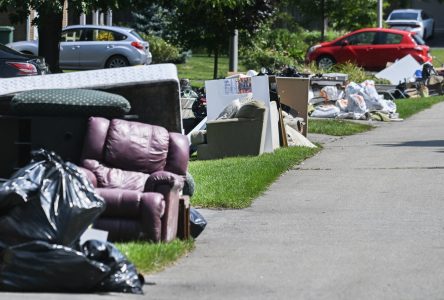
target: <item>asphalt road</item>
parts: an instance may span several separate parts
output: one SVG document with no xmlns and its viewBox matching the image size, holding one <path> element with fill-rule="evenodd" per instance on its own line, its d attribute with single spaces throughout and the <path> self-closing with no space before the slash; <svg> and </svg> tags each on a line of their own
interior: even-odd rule
<svg viewBox="0 0 444 300">
<path fill-rule="evenodd" d="M 324 148 L 320 153 L 284 174 L 249 208 L 241 210 L 202 211 L 209 223 L 207 228 L 197 240 L 195 251 L 165 271 L 146 277 L 145 296 L 133 296 L 117 294 L 97 295 L 26 294 L 0 293 L 0 299 L 128 299 L 317 299 L 444 299 L 444 147 L 443 128 L 444 102 L 403 122 L 385 123 L 370 132 L 344 138 L 325 140 Z"/>
</svg>

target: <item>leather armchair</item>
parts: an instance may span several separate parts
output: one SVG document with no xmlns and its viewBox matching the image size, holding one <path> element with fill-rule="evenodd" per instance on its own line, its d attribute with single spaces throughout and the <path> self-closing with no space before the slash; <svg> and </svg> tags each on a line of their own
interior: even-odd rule
<svg viewBox="0 0 444 300">
<path fill-rule="evenodd" d="M 104 212 L 94 224 L 94 228 L 105 230 L 109 232 L 109 241 L 124 241 L 141 239 L 155 241 L 170 241 L 176 237 L 177 229 L 179 202 L 179 197 L 182 190 L 188 165 L 189 153 L 189 146 L 188 139 L 184 135 L 168 131 L 162 127 L 131 121 L 116 119 L 111 120 L 92 116 L 89 120 L 82 153 L 81 166 L 83 171 L 95 187 L 98 194 L 104 198 L 107 206 Z"/>
</svg>

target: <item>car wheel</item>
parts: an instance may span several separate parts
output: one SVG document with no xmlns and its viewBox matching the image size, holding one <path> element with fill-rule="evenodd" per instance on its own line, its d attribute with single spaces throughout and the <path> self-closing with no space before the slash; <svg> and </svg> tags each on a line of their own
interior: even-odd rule
<svg viewBox="0 0 444 300">
<path fill-rule="evenodd" d="M 428 39 L 427 32 L 426 28 L 425 30 L 424 28 L 423 35 L 423 40 L 424 40 Z"/>
<path fill-rule="evenodd" d="M 125 67 L 129 66 L 129 63 L 127 59 L 123 56 L 119 55 L 115 55 L 115 56 L 110 57 L 107 61 L 105 65 L 106 68 L 112 68 Z"/>
<path fill-rule="evenodd" d="M 336 62 L 331 56 L 324 55 L 322 56 L 321 56 L 316 60 L 318 67 L 324 69 L 328 69 L 332 67 Z"/>
</svg>

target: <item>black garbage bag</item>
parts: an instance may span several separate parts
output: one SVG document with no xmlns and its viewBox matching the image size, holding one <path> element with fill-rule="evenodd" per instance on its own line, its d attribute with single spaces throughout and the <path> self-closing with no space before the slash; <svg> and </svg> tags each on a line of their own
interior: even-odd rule
<svg viewBox="0 0 444 300">
<path fill-rule="evenodd" d="M 138 275 L 137 271 L 134 265 L 128 261 L 126 257 L 111 243 L 106 243 L 95 240 L 89 240 L 82 245 L 82 251 L 89 259 L 103 264 L 109 267 L 110 269 L 109 275 L 100 282 L 99 286 L 97 286 L 97 291 L 130 293 L 139 294 L 143 293 L 142 288 L 144 283 L 144 279 L 142 275 Z"/>
<path fill-rule="evenodd" d="M 30 241 L 38 240 L 65 246 L 71 246 L 102 212 L 105 208 L 105 201 L 95 193 L 94 189 L 84 176 L 80 174 L 76 166 L 68 162 L 64 162 L 54 153 L 43 150 L 32 152 L 32 163 L 18 171 L 7 181 L 0 186 L 0 249 Z"/>
<path fill-rule="evenodd" d="M 207 224 L 207 222 L 204 218 L 194 207 L 190 207 L 190 233 L 193 238 L 197 238 L 205 228 Z"/>
<path fill-rule="evenodd" d="M 51 244 L 41 241 L 34 241 L 6 248 L 0 255 L 1 259 L 0 276 L 0 289 L 4 291 L 37 292 L 92 292 L 97 285 L 108 275 L 109 267 L 94 261 L 90 260 L 82 253 L 65 246 Z"/>
<path fill-rule="evenodd" d="M 63 292 L 78 293 L 101 292 L 121 292 L 142 294 L 143 281 L 139 279 L 135 268 L 112 244 L 95 241 L 87 241 L 82 248 L 83 252 L 76 251 L 71 248 L 40 241 L 34 241 L 6 248 L 0 255 L 1 259 L 0 276 L 0 290 L 22 292 Z"/>
</svg>

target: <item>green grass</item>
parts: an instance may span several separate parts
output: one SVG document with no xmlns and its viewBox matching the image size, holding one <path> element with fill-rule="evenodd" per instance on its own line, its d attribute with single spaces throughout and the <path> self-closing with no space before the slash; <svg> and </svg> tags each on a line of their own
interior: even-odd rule
<svg viewBox="0 0 444 300">
<path fill-rule="evenodd" d="M 430 50 L 431 54 L 433 57 L 433 63 L 434 67 L 442 67 L 444 63 L 444 49 L 440 49 L 434 48 Z"/>
<path fill-rule="evenodd" d="M 206 55 L 198 54 L 194 54 L 185 64 L 177 64 L 179 78 L 185 78 L 190 79 L 192 86 L 202 87 L 205 80 L 213 80 L 213 73 L 214 57 Z M 218 70 L 218 78 L 226 78 L 229 68 L 228 56 L 223 56 L 219 57 Z M 239 71 L 241 72 L 245 71 L 245 67 L 239 66 Z"/>
<path fill-rule="evenodd" d="M 364 132 L 370 130 L 375 127 L 369 125 L 350 121 L 338 120 L 332 120 L 328 119 L 324 120 L 310 119 L 308 124 L 309 128 L 308 129 L 310 133 L 314 133 L 330 135 L 335 136 L 344 136 L 351 135 Z"/>
<path fill-rule="evenodd" d="M 288 170 L 295 165 L 318 152 L 320 150 L 303 147 L 287 147 L 278 149 L 273 153 L 267 153 L 260 156 L 250 157 L 238 157 L 204 161 L 194 161 L 190 163 L 189 170 L 193 176 L 196 183 L 196 190 L 191 200 L 193 206 L 201 207 L 220 208 L 233 208 L 238 209 L 250 206 L 253 200 L 263 193 L 273 181 L 284 172 Z"/>
<path fill-rule="evenodd" d="M 399 114 L 400 118 L 407 118 L 414 114 L 430 107 L 435 104 L 444 101 L 444 96 L 436 96 L 434 97 L 419 98 L 399 99 L 395 100 L 397 107 L 397 111 Z"/>
<path fill-rule="evenodd" d="M 120 243 L 115 244 L 118 249 L 127 256 L 127 257 L 136 267 L 139 272 L 146 274 L 163 270 L 166 266 L 170 265 L 175 261 L 189 252 L 194 248 L 194 240 L 183 241 L 179 240 L 175 240 L 169 243 L 154 243 L 142 242 Z"/>
</svg>

